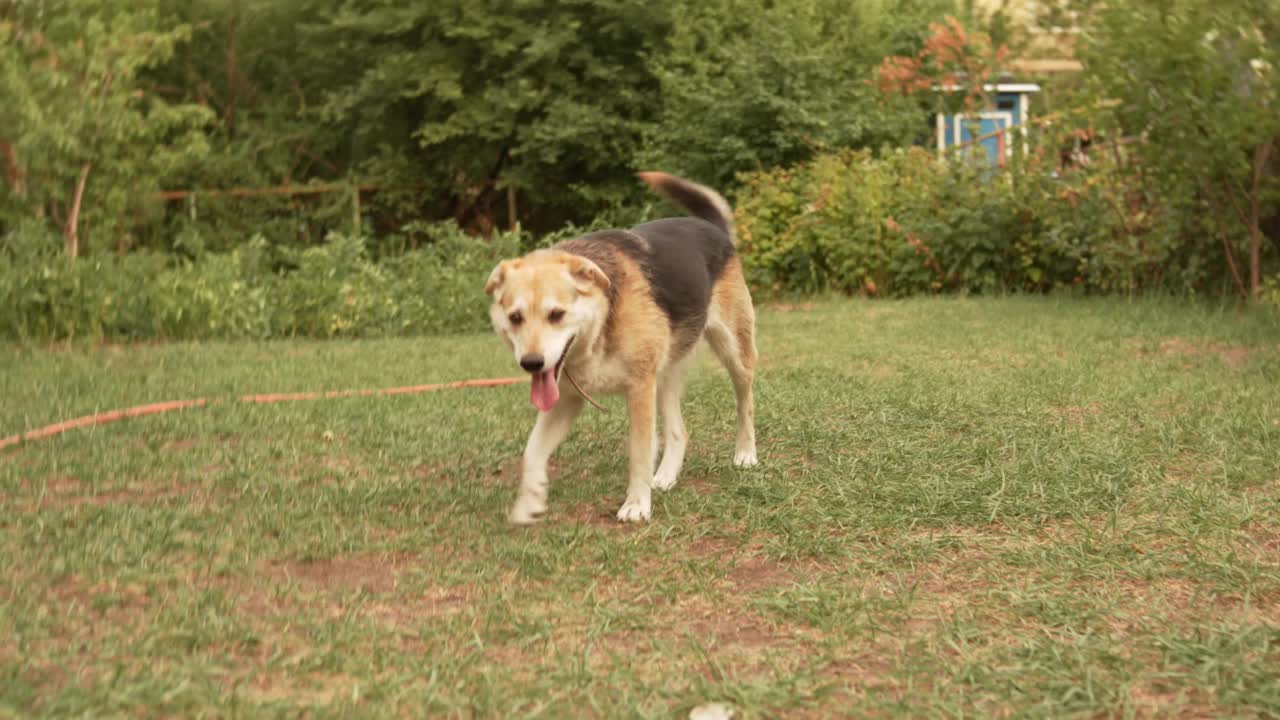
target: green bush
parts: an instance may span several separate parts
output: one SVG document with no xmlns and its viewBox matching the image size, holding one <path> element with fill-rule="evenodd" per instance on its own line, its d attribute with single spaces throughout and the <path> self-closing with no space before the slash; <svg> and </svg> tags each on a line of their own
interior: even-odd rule
<svg viewBox="0 0 1280 720">
<path fill-rule="evenodd" d="M 486 240 L 469 237 L 449 224 L 432 227 L 433 242 L 422 249 L 378 261 L 371 259 L 364 238 L 331 234 L 325 244 L 303 250 L 273 249 L 259 236 L 230 253 L 201 253 L 186 259 L 146 252 L 94 255 L 73 262 L 60 254 L 55 240 L 19 230 L 3 240 L 0 268 L 0 334 L 9 338 L 39 340 L 92 337 L 107 339 L 165 338 L 170 339 L 371 336 L 408 335 L 466 331 L 484 328 L 486 300 L 480 288 L 498 258 L 519 252 L 521 239 L 513 233 Z"/>
<path fill-rule="evenodd" d="M 1053 156 L 1018 152 L 1002 170 L 957 156 L 941 162 L 930 150 L 914 149 L 885 151 L 879 158 L 866 151 L 832 153 L 796 167 L 745 175 L 738 199 L 738 221 L 749 281 L 758 291 L 787 293 L 834 292 L 892 295 L 949 291 L 981 293 L 1044 290 L 1080 286 L 1090 290 L 1132 292 L 1155 289 L 1187 290 L 1205 286 L 1219 260 L 1185 238 L 1191 217 L 1178 209 L 1149 202 L 1124 166 L 1100 155 L 1089 167 L 1058 174 Z"/>
</svg>

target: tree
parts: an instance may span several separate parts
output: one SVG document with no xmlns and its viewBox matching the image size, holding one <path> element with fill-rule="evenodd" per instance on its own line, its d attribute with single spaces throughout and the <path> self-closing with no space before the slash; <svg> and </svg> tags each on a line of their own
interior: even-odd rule
<svg viewBox="0 0 1280 720">
<path fill-rule="evenodd" d="M 153 11 L 120 9 L 119 4 L 94 0 L 77 0 L 57 3 L 25 3 L 10 1 L 0 5 L 0 96 L 5 97 L 6 159 L 10 179 L 17 206 L 32 216 L 56 223 L 64 235 L 66 253 L 73 258 L 82 253 L 81 229 L 88 219 L 108 232 L 123 233 L 127 212 L 144 202 L 148 191 L 159 188 L 160 177 L 180 166 L 194 162 L 208 149 L 199 127 L 209 118 L 204 108 L 188 104 L 170 105 L 138 86 L 141 70 L 168 60 L 175 46 L 189 35 L 190 27 L 161 29 Z"/>
<path fill-rule="evenodd" d="M 868 81 L 879 58 L 900 48 L 916 48 L 925 19 L 945 4 L 940 2 L 850 3 L 833 0 L 799 0 L 783 3 L 764 3 L 747 0 L 712 0 L 672 5 L 674 28 L 669 51 L 652 59 L 661 86 L 662 114 L 648 134 L 641 163 L 680 172 L 720 187 L 731 187 L 737 173 L 805 161 L 821 147 L 874 147 L 884 143 L 903 144 L 915 138 L 924 126 L 916 104 L 883 105 Z"/>
<path fill-rule="evenodd" d="M 1260 291 L 1264 251 L 1263 219 L 1280 211 L 1280 173 L 1276 172 L 1280 126 L 1280 5 L 1276 0 L 1169 0 L 1158 3 L 1082 3 L 1076 16 L 1086 18 L 1088 31 L 1081 51 L 1095 99 L 1109 101 L 1111 111 L 1101 119 L 1117 132 L 1140 136 L 1145 141 L 1134 147 L 1142 167 L 1165 194 L 1186 204 L 1192 217 L 1209 215 L 1205 230 L 1221 241 L 1227 263 L 1241 292 L 1255 298 Z M 1236 267 L 1234 241 L 1243 237 L 1248 256 L 1248 290 Z"/>
<path fill-rule="evenodd" d="M 519 203 L 560 211 L 577 220 L 590 219 L 606 201 L 623 193 L 622 182 L 633 185 L 630 166 L 645 127 L 661 106 L 656 84 L 645 59 L 659 48 L 669 28 L 662 8 L 644 0 L 488 0 L 446 0 L 417 4 L 372 0 L 345 0 L 317 26 L 312 38 L 358 70 L 331 88 L 322 112 L 327 122 L 349 130 L 352 162 L 370 173 L 421 186 L 420 196 L 446 195 L 447 214 L 479 231 L 520 218 Z"/>
</svg>

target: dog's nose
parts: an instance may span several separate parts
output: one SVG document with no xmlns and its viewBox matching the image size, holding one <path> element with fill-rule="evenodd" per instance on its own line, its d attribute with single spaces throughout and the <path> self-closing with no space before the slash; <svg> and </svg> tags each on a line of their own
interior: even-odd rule
<svg viewBox="0 0 1280 720">
<path fill-rule="evenodd" d="M 544 366 L 544 359 L 541 354 L 531 353 L 521 357 L 520 362 L 520 366 L 527 371 L 532 373 L 540 371 Z"/>
</svg>

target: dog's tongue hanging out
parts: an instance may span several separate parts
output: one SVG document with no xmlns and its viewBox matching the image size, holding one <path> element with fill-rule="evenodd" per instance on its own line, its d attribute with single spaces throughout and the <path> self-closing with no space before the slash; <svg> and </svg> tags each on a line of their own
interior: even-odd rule
<svg viewBox="0 0 1280 720">
<path fill-rule="evenodd" d="M 548 412 L 557 404 L 560 394 L 558 384 L 555 377 L 555 369 L 549 369 L 536 373 L 532 376 L 531 401 L 541 412 Z"/>
</svg>

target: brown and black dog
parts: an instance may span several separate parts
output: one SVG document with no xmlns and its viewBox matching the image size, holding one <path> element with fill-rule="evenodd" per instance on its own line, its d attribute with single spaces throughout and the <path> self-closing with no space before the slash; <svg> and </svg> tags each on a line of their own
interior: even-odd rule
<svg viewBox="0 0 1280 720">
<path fill-rule="evenodd" d="M 733 380 L 737 401 L 737 430 L 734 463 L 741 468 L 757 464 L 752 385 L 756 358 L 754 310 L 736 249 L 732 210 L 723 197 L 709 188 L 665 173 L 645 172 L 639 177 L 659 193 L 682 205 L 694 217 L 657 220 L 627 229 L 597 231 L 497 265 L 484 289 L 492 298 L 490 315 L 496 331 L 513 351 L 518 364 L 532 375 L 531 401 L 540 412 L 524 453 L 520 491 L 509 518 L 520 524 L 535 522 L 546 511 L 548 459 L 566 437 L 585 400 L 573 384 L 586 393 L 624 393 L 629 415 L 629 481 L 625 501 L 616 516 L 624 522 L 650 519 L 652 488 L 665 490 L 675 485 L 689 441 L 681 414 L 682 387 L 698 341 L 705 337 Z M 657 448 L 656 413 L 662 411 L 665 452 L 655 474 Z"/>
</svg>

